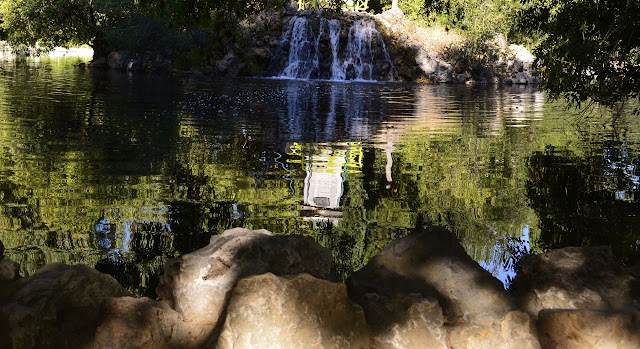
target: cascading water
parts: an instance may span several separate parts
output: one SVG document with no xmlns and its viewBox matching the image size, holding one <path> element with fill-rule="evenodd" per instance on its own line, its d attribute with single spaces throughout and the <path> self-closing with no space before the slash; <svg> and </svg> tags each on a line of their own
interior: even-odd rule
<svg viewBox="0 0 640 349">
<path fill-rule="evenodd" d="M 380 34 L 376 29 L 374 21 L 366 21 L 361 19 L 354 22 L 349 31 L 347 50 L 345 60 L 343 64 L 344 74 L 346 77 L 348 74 L 347 69 L 353 66 L 353 79 L 360 80 L 374 80 L 374 65 L 375 57 L 372 45 L 375 41 L 381 44 L 381 50 L 384 55 L 384 59 L 392 66 L 391 59 L 386 50 L 386 46 Z M 393 76 L 391 72 L 390 79 Z"/>
<path fill-rule="evenodd" d="M 330 35 L 330 39 L 333 59 L 331 69 L 331 80 L 345 80 L 346 76 L 344 73 L 343 65 L 340 60 L 339 55 L 339 44 L 341 29 L 341 25 L 339 21 L 334 19 L 334 20 L 329 21 Z"/>
<path fill-rule="evenodd" d="M 290 45 L 288 59 L 288 63 L 280 75 L 280 77 L 307 79 L 311 78 L 313 74 L 318 74 L 320 58 L 320 53 L 319 44 L 326 25 L 326 19 L 319 20 L 319 28 L 317 36 L 314 32 L 312 23 L 304 17 L 296 17 L 292 22 L 284 37 L 282 42 L 286 42 L 287 38 Z"/>
<path fill-rule="evenodd" d="M 282 38 L 279 51 L 285 51 L 288 46 L 287 61 L 278 76 L 284 78 L 305 79 L 320 78 L 340 81 L 345 80 L 393 80 L 393 64 L 381 34 L 376 30 L 374 21 L 363 19 L 356 20 L 348 30 L 347 41 L 346 45 L 340 46 L 342 30 L 342 24 L 336 19 L 328 20 L 321 17 L 294 17 Z"/>
</svg>

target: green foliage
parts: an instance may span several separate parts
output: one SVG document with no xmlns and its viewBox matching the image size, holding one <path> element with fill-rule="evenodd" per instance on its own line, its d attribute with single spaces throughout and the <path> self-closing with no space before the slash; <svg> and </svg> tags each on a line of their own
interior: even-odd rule
<svg viewBox="0 0 640 349">
<path fill-rule="evenodd" d="M 25 44 L 31 46 L 38 44 L 46 47 L 63 46 L 74 44 L 91 43 L 94 48 L 99 50 L 107 45 L 105 33 L 118 27 L 125 17 L 129 16 L 133 8 L 133 0 L 0 0 L 0 12 L 1 28 L 6 31 L 8 41 L 13 44 Z"/>
<path fill-rule="evenodd" d="M 446 50 L 446 56 L 449 61 L 458 63 L 469 68 L 474 75 L 479 76 L 488 71 L 496 69 L 495 62 L 500 58 L 500 48 L 492 43 L 494 39 L 494 34 L 486 33 L 477 33 L 469 35 L 461 45 L 451 47 Z"/>
<path fill-rule="evenodd" d="M 284 6 L 284 0 L 254 0 L 246 1 L 224 0 L 140 0 L 140 4 L 147 9 L 154 15 L 161 18 L 167 18 L 171 24 L 183 29 L 211 29 L 215 28 L 217 21 L 222 19 L 227 20 L 241 20 L 267 10 L 280 8 Z"/>
<path fill-rule="evenodd" d="M 428 24 L 435 22 L 451 28 L 465 29 L 473 33 L 501 33 L 505 35 L 509 35 L 513 26 L 515 15 L 521 6 L 520 1 L 514 0 L 401 0 L 398 4 L 408 18 L 424 22 Z M 388 9 L 391 5 L 391 0 L 380 0 L 378 6 L 372 2 L 372 8 Z"/>
<path fill-rule="evenodd" d="M 534 51 L 542 77 L 542 85 L 553 98 L 563 97 L 579 106 L 583 102 L 591 101 L 610 106 L 630 98 L 638 98 L 640 94 L 640 20 L 640 0 L 621 0 L 599 1 L 577 0 L 572 1 L 556 0 L 528 0 L 524 9 L 519 13 L 519 26 L 528 33 L 540 33 L 544 36 Z"/>
</svg>

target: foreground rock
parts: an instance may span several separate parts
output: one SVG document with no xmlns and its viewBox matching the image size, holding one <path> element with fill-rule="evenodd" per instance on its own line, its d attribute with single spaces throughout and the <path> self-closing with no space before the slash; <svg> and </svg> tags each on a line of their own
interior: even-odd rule
<svg viewBox="0 0 640 349">
<path fill-rule="evenodd" d="M 0 307 L 0 348 L 72 348 L 83 347 L 91 338 L 99 316 L 99 311 L 104 300 L 110 297 L 118 297 L 127 295 L 126 290 L 112 277 L 84 265 L 71 266 L 55 263 L 46 266 L 27 279 L 20 279 L 4 285 L 1 294 Z"/>
<path fill-rule="evenodd" d="M 241 280 L 234 289 L 226 318 L 217 347 L 221 349 L 239 348 L 369 348 L 369 335 L 362 309 L 349 300 L 345 286 L 314 278 L 308 274 L 304 274 L 289 278 L 281 278 L 270 273 Z"/>
<path fill-rule="evenodd" d="M 91 348 L 150 348 L 169 348 L 186 347 L 193 339 L 180 315 L 165 303 L 152 300 L 148 298 L 119 297 L 107 299 L 104 304 L 101 317 L 93 339 L 86 347 Z"/>
<path fill-rule="evenodd" d="M 521 260 L 521 269 L 512 284 L 509 291 L 516 296 L 519 307 L 535 316 L 543 309 L 584 309 L 607 310 L 622 310 L 633 308 L 640 309 L 640 280 L 628 274 L 624 269 L 622 264 L 614 256 L 610 248 L 604 247 L 571 247 L 552 251 L 541 255 L 527 256 Z"/>
<path fill-rule="evenodd" d="M 507 313 L 503 318 L 493 319 L 489 318 L 477 319 L 473 322 L 460 324 L 451 329 L 450 338 L 450 347 L 458 349 L 512 349 L 537 349 L 541 347 L 538 338 L 535 323 L 528 314 L 517 311 Z"/>
<path fill-rule="evenodd" d="M 633 349 L 640 348 L 640 312 L 608 312 L 588 310 L 542 310 L 539 315 L 539 327 L 540 339 L 544 348 L 581 349 L 598 349 L 602 348 Z"/>
<path fill-rule="evenodd" d="M 254 231 L 237 228 L 212 237 L 208 246 L 190 254 L 185 255 L 178 260 L 168 263 L 157 290 L 159 296 L 183 317 L 194 337 L 192 344 L 197 345 L 210 340 L 219 319 L 225 309 L 230 294 L 237 281 L 245 277 L 271 272 L 277 275 L 291 275 L 307 273 L 321 279 L 328 279 L 331 274 L 331 252 L 322 247 L 309 237 L 295 236 L 274 236 L 266 230 L 258 230 Z"/>
<path fill-rule="evenodd" d="M 437 299 L 445 315 L 451 323 L 460 318 L 479 317 L 484 315 L 503 317 L 512 307 L 509 297 L 501 283 L 469 257 L 454 235 L 442 228 L 435 228 L 393 242 L 386 247 L 363 268 L 352 275 L 347 281 L 350 293 L 354 299 L 360 299 L 365 293 L 376 293 L 387 297 L 404 296 L 416 294 Z"/>
<path fill-rule="evenodd" d="M 18 279 L 19 275 L 19 268 L 20 268 L 19 264 L 15 262 L 4 256 L 0 256 L 0 285 L 6 282 L 11 281 Z"/>
<path fill-rule="evenodd" d="M 421 297 L 417 295 L 390 298 L 374 294 L 366 294 L 361 299 L 361 303 L 365 311 L 367 321 L 372 331 L 372 347 L 383 349 L 436 348 L 447 348 L 446 334 L 442 310 L 436 300 Z"/>
</svg>

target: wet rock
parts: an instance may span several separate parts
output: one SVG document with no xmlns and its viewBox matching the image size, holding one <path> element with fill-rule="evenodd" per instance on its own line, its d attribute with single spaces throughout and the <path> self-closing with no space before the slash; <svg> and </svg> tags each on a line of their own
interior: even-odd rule
<svg viewBox="0 0 640 349">
<path fill-rule="evenodd" d="M 128 292 L 112 277 L 84 265 L 71 266 L 55 263 L 46 266 L 27 279 L 21 279 L 13 282 L 5 292 L 0 303 L 0 347 L 7 348 L 13 347 L 28 348 L 74 348 L 83 347 L 93 336 L 102 302 L 109 297 L 125 296 Z"/>
<path fill-rule="evenodd" d="M 249 230 L 237 228 L 212 237 L 209 245 L 197 251 L 183 256 L 178 260 L 167 263 L 157 291 L 158 295 L 170 304 L 189 323 L 192 332 L 199 333 L 199 340 L 206 340 L 210 335 L 225 307 L 232 289 L 238 280 L 245 277 L 271 272 L 277 275 L 288 275 L 307 273 L 324 280 L 331 276 L 331 252 L 322 247 L 309 237 L 295 236 L 274 236 L 266 230 Z"/>
<path fill-rule="evenodd" d="M 238 72 L 237 68 L 241 61 L 233 52 L 228 52 L 222 59 L 217 61 L 215 64 L 219 74 L 229 76 L 237 76 Z"/>
<path fill-rule="evenodd" d="M 9 281 L 13 281 L 19 278 L 19 272 L 20 266 L 18 263 L 11 260 L 8 257 L 0 255 L 0 286 L 4 282 Z"/>
<path fill-rule="evenodd" d="M 543 309 L 573 309 L 620 310 L 639 306 L 640 296 L 639 280 L 626 273 L 620 261 L 615 258 L 610 248 L 603 246 L 601 247 L 571 247 L 552 251 L 541 255 L 525 256 L 521 261 L 521 270 L 517 275 L 508 291 L 516 297 L 519 307 L 535 316 Z"/>
<path fill-rule="evenodd" d="M 91 68 L 92 69 L 106 69 L 110 66 L 108 66 L 106 58 L 100 57 L 98 58 L 94 58 L 92 61 L 88 63 L 87 67 Z"/>
<path fill-rule="evenodd" d="M 444 228 L 433 228 L 421 233 L 411 235 L 393 242 L 386 247 L 363 268 L 353 274 L 347 281 L 352 298 L 358 299 L 367 293 L 375 293 L 389 297 L 417 294 L 437 299 L 445 315 L 451 321 L 461 317 L 465 318 L 488 314 L 501 317 L 512 308 L 510 299 L 501 283 L 469 257 L 454 235 Z"/>
<path fill-rule="evenodd" d="M 528 314 L 518 311 L 514 311 L 499 319 L 493 320 L 488 318 L 482 319 L 478 319 L 471 323 L 462 324 L 454 327 L 451 331 L 450 336 L 450 347 L 457 349 L 509 349 L 513 348 L 522 349 L 540 349 L 540 344 L 537 337 L 535 324 Z"/>
<path fill-rule="evenodd" d="M 315 278 L 305 273 L 289 278 L 281 278 L 269 273 L 241 280 L 234 289 L 228 309 L 228 313 L 217 345 L 219 349 L 235 348 L 369 348 L 369 334 L 362 309 L 349 300 L 344 284 L 337 284 Z"/>
<path fill-rule="evenodd" d="M 444 321 L 441 308 L 436 300 L 413 295 L 405 297 L 398 297 L 390 298 L 374 294 L 365 294 L 360 300 L 366 315 L 366 319 L 372 330 L 372 347 L 381 349 L 438 348 L 446 348 L 446 332 L 444 328 Z"/>
<path fill-rule="evenodd" d="M 544 310 L 539 313 L 538 324 L 540 338 L 543 348 L 582 349 L 589 349 L 612 348 L 623 349 L 640 348 L 640 312 L 609 312 L 589 310 Z"/>
<path fill-rule="evenodd" d="M 135 71 L 140 70 L 141 66 L 140 60 L 132 59 L 127 63 L 126 68 L 126 70 L 129 71 Z"/>
<path fill-rule="evenodd" d="M 451 82 L 453 79 L 452 75 L 453 73 L 453 68 L 451 64 L 444 62 L 439 62 L 438 65 L 436 73 L 436 81 L 442 83 L 447 82 Z"/>
<path fill-rule="evenodd" d="M 89 349 L 108 348 L 187 348 L 192 339 L 186 328 L 180 315 L 163 302 L 159 302 L 146 298 L 119 297 L 107 299 L 103 307 L 101 318 L 93 339 L 86 347 Z"/>
<path fill-rule="evenodd" d="M 119 70 L 125 70 L 129 61 L 129 56 L 127 53 L 119 51 L 115 51 L 108 54 L 107 59 L 107 63 L 109 68 Z"/>
<path fill-rule="evenodd" d="M 523 85 L 530 84 L 532 81 L 532 76 L 528 73 L 523 71 L 517 74 L 515 79 L 513 79 L 514 83 L 516 84 Z"/>
</svg>

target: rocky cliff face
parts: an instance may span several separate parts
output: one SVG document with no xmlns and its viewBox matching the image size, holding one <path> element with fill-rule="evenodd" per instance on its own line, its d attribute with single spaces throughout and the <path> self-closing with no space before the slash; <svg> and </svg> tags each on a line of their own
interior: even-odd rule
<svg viewBox="0 0 640 349">
<path fill-rule="evenodd" d="M 522 273 L 515 279 L 513 289 L 505 291 L 499 282 L 470 259 L 453 234 L 443 229 L 433 229 L 395 241 L 350 278 L 347 285 L 331 282 L 330 252 L 308 238 L 297 236 L 273 236 L 269 232 L 234 229 L 213 237 L 209 245 L 168 264 L 158 292 L 162 299 L 133 298 L 111 277 L 84 266 L 49 265 L 26 280 L 11 273 L 15 265 L 0 255 L 0 266 L 9 270 L 0 274 L 0 348 L 301 348 L 637 348 L 640 341 L 640 280 L 626 272 L 607 248 L 569 248 L 524 258 Z"/>
<path fill-rule="evenodd" d="M 376 16 L 364 13 L 346 12 L 338 15 L 286 9 L 281 11 L 265 12 L 241 23 L 243 41 L 229 46 L 225 52 L 216 52 L 209 56 L 218 58 L 202 63 L 202 68 L 189 71 L 195 74 L 234 77 L 238 76 L 299 78 L 308 79 L 403 81 L 442 83 L 490 84 L 534 84 L 538 80 L 533 66 L 534 58 L 523 46 L 509 45 L 501 35 L 481 42 L 468 43 L 459 36 L 437 28 L 425 28 L 405 19 L 400 11 L 390 11 Z M 136 54 L 121 52 L 112 52 L 106 57 L 97 59 L 87 66 L 95 68 L 108 68 L 126 71 L 166 72 L 173 70 L 171 61 L 150 53 Z"/>
</svg>

